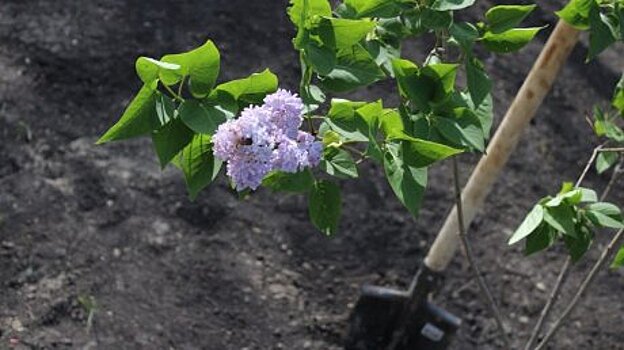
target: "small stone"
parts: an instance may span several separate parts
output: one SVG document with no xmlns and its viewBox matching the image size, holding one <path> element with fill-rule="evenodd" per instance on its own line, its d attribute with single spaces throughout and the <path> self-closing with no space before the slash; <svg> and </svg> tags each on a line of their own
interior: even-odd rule
<svg viewBox="0 0 624 350">
<path fill-rule="evenodd" d="M 525 324 L 529 323 L 529 318 L 526 316 L 520 316 L 519 318 L 519 322 L 523 324 Z"/>
<path fill-rule="evenodd" d="M 23 332 L 25 329 L 20 320 L 18 319 L 14 319 L 11 323 L 11 327 L 14 331 L 19 332 Z"/>
<path fill-rule="evenodd" d="M 546 287 L 544 283 L 543 282 L 539 282 L 536 284 L 536 288 L 541 291 L 546 291 Z"/>
</svg>

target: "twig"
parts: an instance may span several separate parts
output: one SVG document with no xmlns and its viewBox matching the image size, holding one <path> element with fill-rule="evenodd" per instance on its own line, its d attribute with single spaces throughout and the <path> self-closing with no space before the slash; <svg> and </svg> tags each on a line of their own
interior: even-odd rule
<svg viewBox="0 0 624 350">
<path fill-rule="evenodd" d="M 597 152 L 624 152 L 624 147 L 616 147 L 614 148 L 602 148 Z"/>
<path fill-rule="evenodd" d="M 613 171 L 610 179 L 606 187 L 600 197 L 600 201 L 604 201 L 606 197 L 607 197 L 621 172 L 622 164 L 623 166 L 624 159 L 622 159 L 616 166 Z"/>
<path fill-rule="evenodd" d="M 593 281 L 599 271 L 603 266 L 622 237 L 623 237 L 624 229 L 620 229 L 613 238 L 607 247 L 603 251 L 600 257 L 585 278 L 570 303 L 561 315 L 555 322 L 540 344 L 534 350 L 543 350 L 545 347 L 561 326 L 564 321 L 568 318 L 570 314 L 577 305 L 586 290 Z"/>
<path fill-rule="evenodd" d="M 507 349 L 511 349 L 511 343 L 504 326 L 503 318 L 491 292 L 488 287 L 487 283 L 482 275 L 478 266 L 471 246 L 467 238 L 465 225 L 464 224 L 464 219 L 459 176 L 458 162 L 455 156 L 452 163 L 453 165 L 453 174 L 456 199 L 456 205 L 459 229 L 459 235 L 468 260 L 469 264 L 472 269 L 482 294 L 486 297 L 486 300 L 491 313 L 495 320 Z"/>
<path fill-rule="evenodd" d="M 163 87 L 164 85 L 165 90 L 166 90 L 171 94 L 173 98 L 181 102 L 184 102 L 184 99 L 180 96 L 167 85 L 166 84 L 162 84 Z"/>
<path fill-rule="evenodd" d="M 601 150 L 605 149 L 603 144 L 601 144 L 594 149 L 591 156 L 586 165 L 583 171 L 577 180 L 578 181 L 574 184 L 576 188 L 580 186 L 580 185 L 584 180 L 588 172 L 597 156 L 597 154 L 602 151 Z"/>
<path fill-rule="evenodd" d="M 179 84 L 178 91 L 178 96 L 182 97 L 184 84 L 185 84 L 186 76 L 183 76 Z"/>
<path fill-rule="evenodd" d="M 359 155 L 360 157 L 364 157 L 365 155 L 365 153 L 358 149 L 352 146 L 350 146 L 344 143 L 342 143 L 341 146 L 343 148 L 350 151 L 355 153 Z"/>
<path fill-rule="evenodd" d="M 555 284 L 544 307 L 541 312 L 538 320 L 536 324 L 533 329 L 531 336 L 525 347 L 525 350 L 530 350 L 533 346 L 538 337 L 544 323 L 561 291 L 561 288 L 567 277 L 569 273 L 571 264 L 571 259 L 568 255 L 561 269 Z"/>
<path fill-rule="evenodd" d="M 561 292 L 561 288 L 565 281 L 569 273 L 571 265 L 571 259 L 568 255 L 561 269 L 555 284 L 547 300 L 545 305 L 540 314 L 540 316 L 532 331 L 531 336 L 525 346 L 525 350 L 529 350 L 533 347 L 546 320 L 552 310 L 552 308 L 558 297 Z M 576 189 L 581 185 L 595 160 L 599 152 L 603 149 L 605 144 L 601 144 L 594 149 L 591 156 L 585 166 L 581 174 L 575 184 Z M 607 188 L 601 195 L 601 201 L 608 193 Z"/>
</svg>

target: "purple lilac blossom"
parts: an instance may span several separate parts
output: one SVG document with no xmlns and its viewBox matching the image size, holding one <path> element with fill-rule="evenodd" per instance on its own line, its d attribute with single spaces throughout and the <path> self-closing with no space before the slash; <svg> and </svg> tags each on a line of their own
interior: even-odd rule
<svg viewBox="0 0 624 350">
<path fill-rule="evenodd" d="M 301 99 L 295 94 L 293 94 L 286 90 L 280 89 L 278 91 L 265 97 L 263 106 L 271 111 L 271 119 L 275 126 L 283 131 L 289 138 L 296 138 L 297 132 L 301 125 L 303 120 L 302 113 L 304 109 L 304 105 Z"/>
<path fill-rule="evenodd" d="M 303 104 L 300 98 L 284 89 L 266 97 L 264 105 L 259 107 L 255 106 L 245 109 L 239 118 L 222 123 L 213 136 L 213 150 L 215 157 L 227 162 L 226 173 L 233 181 L 237 190 L 241 191 L 247 188 L 254 190 L 259 187 L 264 177 L 271 171 L 281 171 L 293 173 L 319 164 L 322 151 L 322 144 L 315 140 L 314 136 L 306 132 L 298 130 L 302 123 Z"/>
</svg>

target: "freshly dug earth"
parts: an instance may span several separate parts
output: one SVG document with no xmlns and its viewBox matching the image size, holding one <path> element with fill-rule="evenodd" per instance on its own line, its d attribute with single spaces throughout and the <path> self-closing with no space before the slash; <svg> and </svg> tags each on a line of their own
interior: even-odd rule
<svg viewBox="0 0 624 350">
<path fill-rule="evenodd" d="M 453 203 L 448 163 L 432 168 L 429 187 L 420 218 L 414 220 L 393 196 L 379 166 L 363 166 L 360 179 L 343 183 L 344 211 L 339 234 L 329 239 L 316 232 L 308 221 L 305 197 L 274 194 L 262 189 L 243 201 L 230 192 L 222 179 L 192 202 L 187 199 L 182 178 L 173 168 L 161 172 L 148 139 L 95 147 L 94 140 L 116 120 L 138 86 L 132 63 L 138 55 L 153 56 L 189 49 L 211 37 L 218 45 L 223 55 L 222 80 L 241 77 L 268 67 L 279 75 L 282 87 L 295 88 L 298 77 L 297 55 L 289 43 L 294 31 L 285 14 L 286 1 L 207 0 L 165 1 L 138 1 L 4 0 L 0 5 L 0 273 L 0 348 L 40 349 L 340 349 L 349 312 L 363 282 L 405 287 Z M 564 259 L 562 247 L 528 258 L 522 256 L 521 247 L 507 247 L 506 240 L 538 197 L 557 191 L 561 182 L 576 179 L 596 142 L 583 118 L 595 102 L 604 104 L 623 64 L 621 51 L 589 65 L 583 65 L 585 50 L 579 47 L 571 59 L 470 230 L 477 257 L 512 328 L 516 347 L 525 341 Z M 553 343 L 552 349 L 624 349 L 623 272 L 605 271 Z M 444 288 L 434 296 L 435 301 L 464 319 L 452 349 L 500 349 L 502 344 L 461 253 L 449 268 Z M 519 54 L 500 56 L 481 53 L 495 82 L 496 124 L 500 119 L 553 26 L 553 12 L 561 2 L 547 2 L 529 21 L 536 25 L 552 23 L 537 40 Z M 600 233 L 592 253 L 579 263 L 563 290 L 567 300 L 612 233 Z M 369 100 L 396 94 L 392 83 L 383 83 L 349 97 Z M 460 17 L 476 20 L 493 2 L 482 1 Z M 478 159 L 474 156 L 461 156 L 464 179 Z M 601 190 L 606 184 L 606 178 L 591 174 L 586 184 Z M 410 56 L 423 57 L 427 48 L 414 42 L 406 50 Z M 610 199 L 622 205 L 623 189 L 617 184 Z M 90 299 L 96 308 L 84 307 Z M 92 326 L 86 324 L 91 310 Z"/>
</svg>

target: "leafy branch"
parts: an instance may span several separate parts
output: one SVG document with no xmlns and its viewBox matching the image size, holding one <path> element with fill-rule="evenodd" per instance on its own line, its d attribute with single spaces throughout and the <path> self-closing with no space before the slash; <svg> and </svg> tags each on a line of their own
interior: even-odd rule
<svg viewBox="0 0 624 350">
<path fill-rule="evenodd" d="M 536 348 L 536 350 L 543 350 L 549 342 L 560 328 L 565 320 L 569 317 L 571 313 L 578 304 L 580 300 L 599 272 L 605 264 L 618 244 L 624 236 L 624 229 L 620 229 L 614 236 L 608 245 L 603 251 L 597 262 L 595 263 L 590 271 L 583 280 L 577 291 L 567 307 L 555 322 L 544 338 Z"/>
</svg>

